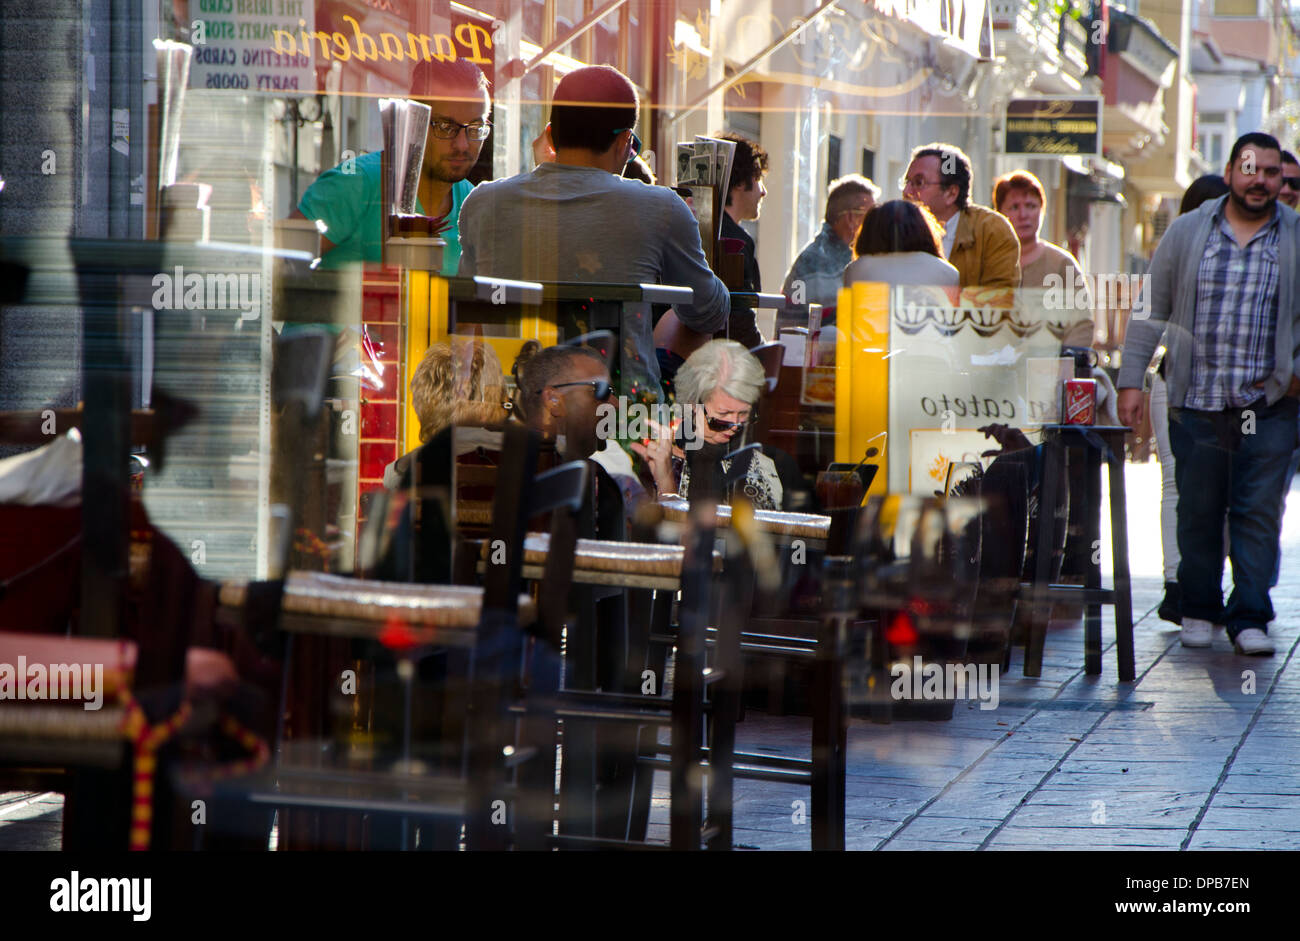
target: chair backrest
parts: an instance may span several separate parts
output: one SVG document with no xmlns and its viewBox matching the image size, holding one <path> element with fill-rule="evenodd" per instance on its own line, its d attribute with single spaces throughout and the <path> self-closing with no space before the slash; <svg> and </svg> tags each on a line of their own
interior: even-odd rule
<svg viewBox="0 0 1300 941">
<path fill-rule="evenodd" d="M 758 359 L 763 366 L 766 378 L 766 391 L 769 395 L 777 389 L 784 355 L 784 346 L 778 342 L 771 342 L 751 348 L 749 352 Z"/>
<path fill-rule="evenodd" d="M 550 545 L 538 596 L 539 634 L 547 638 L 556 652 L 560 651 L 562 630 L 567 613 L 578 534 L 578 518 L 591 492 L 591 470 L 586 460 L 570 462 L 538 475 L 533 481 L 529 501 L 529 516 L 551 513 Z"/>
</svg>

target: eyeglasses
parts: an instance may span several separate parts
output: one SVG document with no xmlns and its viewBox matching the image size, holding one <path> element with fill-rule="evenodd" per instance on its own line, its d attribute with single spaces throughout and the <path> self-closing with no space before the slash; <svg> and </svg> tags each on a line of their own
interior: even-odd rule
<svg viewBox="0 0 1300 941">
<path fill-rule="evenodd" d="M 910 179 L 903 177 L 898 180 L 898 185 L 900 190 L 906 189 L 909 185 L 919 190 L 931 185 L 942 185 L 942 180 L 927 180 L 921 175 L 917 175 Z"/>
<path fill-rule="evenodd" d="M 1282 178 L 1282 185 L 1290 190 L 1300 191 L 1300 176 L 1295 176 L 1285 177 Z"/>
<path fill-rule="evenodd" d="M 478 141 L 484 140 L 489 136 L 492 126 L 490 122 L 478 121 L 467 124 L 463 124 L 447 118 L 438 118 L 431 121 L 430 126 L 436 138 L 444 140 L 453 140 L 464 130 L 469 140 Z"/>
<path fill-rule="evenodd" d="M 631 131 L 631 141 L 629 147 L 629 154 L 624 163 L 631 163 L 641 152 L 643 145 L 642 141 L 632 128 L 626 128 L 616 129 L 613 134 L 617 135 L 627 131 Z"/>
<path fill-rule="evenodd" d="M 610 381 L 606 380 L 587 380 L 583 381 L 573 381 L 553 384 L 552 388 L 563 388 L 587 385 L 593 387 L 593 396 L 598 401 L 604 401 L 610 396 L 612 389 Z"/>
</svg>

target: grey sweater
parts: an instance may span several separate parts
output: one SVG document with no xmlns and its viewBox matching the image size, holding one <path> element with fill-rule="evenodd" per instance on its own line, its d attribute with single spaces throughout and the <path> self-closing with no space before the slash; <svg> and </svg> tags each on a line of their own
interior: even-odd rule
<svg viewBox="0 0 1300 941">
<path fill-rule="evenodd" d="M 1214 218 L 1226 201 L 1226 195 L 1174 220 L 1161 240 L 1152 258 L 1142 309 L 1135 309 L 1127 332 L 1117 387 L 1122 388 L 1142 388 L 1144 374 L 1162 337 L 1166 346 L 1165 375 L 1171 407 L 1182 407 L 1189 383 L 1196 342 L 1192 333 L 1197 291 L 1197 275 Z M 1271 405 L 1286 394 L 1293 375 L 1300 375 L 1300 349 L 1300 285 L 1300 215 L 1279 205 L 1278 314 L 1275 337 L 1275 363 L 1273 372 L 1266 378 L 1263 393 Z"/>
<path fill-rule="evenodd" d="M 675 309 L 681 323 L 700 332 L 713 333 L 727 326 L 731 294 L 709 268 L 702 250 L 697 222 L 683 200 L 670 189 L 618 177 L 604 170 L 549 162 L 517 176 L 479 185 L 466 199 L 458 221 L 462 251 L 459 274 L 529 280 L 632 284 L 655 283 L 693 288 L 695 304 Z M 647 373 L 659 381 L 650 317 L 624 316 L 624 351 L 631 345 Z"/>
</svg>

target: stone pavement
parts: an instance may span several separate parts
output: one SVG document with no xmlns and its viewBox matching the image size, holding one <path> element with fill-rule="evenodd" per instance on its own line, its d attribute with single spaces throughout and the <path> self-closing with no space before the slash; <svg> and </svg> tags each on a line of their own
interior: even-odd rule
<svg viewBox="0 0 1300 941">
<path fill-rule="evenodd" d="M 1272 597 L 1278 616 L 1270 631 L 1280 648 L 1272 659 L 1235 656 L 1222 630 L 1210 650 L 1181 648 L 1176 628 L 1154 617 L 1162 592 L 1157 463 L 1126 468 L 1138 677 L 1131 685 L 1116 681 L 1112 618 L 1105 616 L 1103 675 L 1089 678 L 1083 671 L 1082 626 L 1062 626 L 1048 633 L 1042 678 L 1022 677 L 1020 648 L 1013 654 L 1011 674 L 1000 677 L 999 707 L 982 711 L 974 701 L 959 703 L 952 721 L 879 724 L 853 719 L 848 734 L 848 847 L 855 850 L 1096 849 L 1300 849 L 1300 666 L 1294 664 L 1300 630 L 1300 489 L 1292 492 L 1284 532 L 1282 578 Z M 797 850 L 809 848 L 809 824 L 796 821 L 795 801 L 808 799 L 806 789 L 765 782 L 736 781 L 736 843 L 750 849 Z M 62 801 L 57 795 L 0 794 L 0 849 L 57 849 Z M 738 729 L 738 748 L 806 758 L 810 723 L 798 717 L 770 717 L 751 711 Z M 667 838 L 667 774 L 659 773 L 651 836 Z M 1242 676 L 1254 671 L 1253 690 Z"/>
<path fill-rule="evenodd" d="M 1084 674 L 1082 625 L 1061 625 L 1048 632 L 1041 678 L 1022 676 L 1022 648 L 1015 648 L 1009 674 L 1001 677 L 999 706 L 982 712 L 975 701 L 959 702 L 952 721 L 852 722 L 848 731 L 847 846 L 852 850 L 1181 849 L 1300 849 L 1300 666 L 1295 663 L 1300 629 L 1300 488 L 1292 492 L 1284 525 L 1281 583 L 1272 593 L 1277 619 L 1269 629 L 1279 649 L 1271 659 L 1235 655 L 1224 631 L 1216 631 L 1212 649 L 1184 649 L 1175 628 L 1153 613 L 1163 594 L 1159 532 L 1159 466 L 1155 463 L 1126 466 L 1137 663 L 1137 682 L 1120 684 L 1116 678 L 1113 616 L 1103 608 L 1103 675 Z M 807 799 L 807 789 L 765 782 L 736 781 L 736 844 L 754 849 L 808 850 L 810 825 L 798 822 L 794 801 Z M 796 717 L 768 717 L 751 711 L 738 728 L 738 749 L 807 758 L 810 722 Z M 653 835 L 667 839 L 666 776 L 659 775 Z M 1253 690 L 1242 672 L 1254 671 Z"/>
</svg>

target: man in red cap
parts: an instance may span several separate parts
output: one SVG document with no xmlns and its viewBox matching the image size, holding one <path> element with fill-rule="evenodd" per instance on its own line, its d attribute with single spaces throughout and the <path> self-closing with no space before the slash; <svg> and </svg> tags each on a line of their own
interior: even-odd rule
<svg viewBox="0 0 1300 941">
<path fill-rule="evenodd" d="M 571 72 L 557 85 L 547 132 L 556 158 L 518 176 L 481 185 L 466 199 L 460 215 L 461 276 L 481 275 L 523 280 L 638 284 L 661 283 L 693 288 L 695 303 L 674 308 L 683 324 L 708 335 L 724 327 L 731 307 L 727 289 L 708 267 L 694 216 L 681 198 L 668 189 L 620 177 L 624 168 L 642 149 L 635 131 L 639 104 L 636 89 L 626 76 L 610 66 L 593 66 Z M 658 398 L 659 371 L 649 317 L 628 313 L 623 320 L 623 391 Z"/>
</svg>

